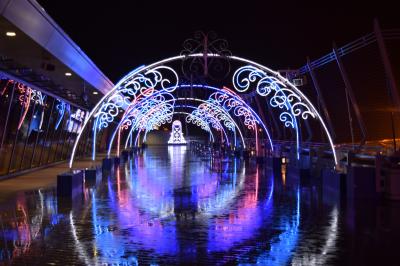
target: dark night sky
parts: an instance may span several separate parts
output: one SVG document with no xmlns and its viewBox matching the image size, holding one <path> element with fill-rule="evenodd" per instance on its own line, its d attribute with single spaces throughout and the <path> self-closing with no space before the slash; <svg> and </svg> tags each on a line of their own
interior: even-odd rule
<svg viewBox="0 0 400 266">
<path fill-rule="evenodd" d="M 148 64 L 163 58 L 179 54 L 184 40 L 189 37 L 197 30 L 217 32 L 218 36 L 228 40 L 230 49 L 236 55 L 246 57 L 276 69 L 289 68 L 296 68 L 304 64 L 307 55 L 315 59 L 331 51 L 333 40 L 340 46 L 372 31 L 373 18 L 377 16 L 383 28 L 400 28 L 399 10 L 394 3 L 383 1 L 365 1 L 351 4 L 343 2 L 320 1 L 316 4 L 311 2 L 269 1 L 188 1 L 180 2 L 166 1 L 68 1 L 39 0 L 39 2 L 50 15 L 114 83 L 137 65 Z"/>
</svg>

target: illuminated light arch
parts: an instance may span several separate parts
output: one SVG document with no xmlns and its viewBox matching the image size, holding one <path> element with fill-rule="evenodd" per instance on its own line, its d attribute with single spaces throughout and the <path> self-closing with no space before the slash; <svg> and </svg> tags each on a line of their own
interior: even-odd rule
<svg viewBox="0 0 400 266">
<path fill-rule="evenodd" d="M 223 124 L 226 128 L 234 133 L 234 146 L 235 148 L 237 144 L 236 139 L 236 134 L 235 125 L 232 117 L 221 107 L 213 103 L 209 103 L 206 101 L 201 104 L 193 111 L 192 111 L 191 115 L 187 117 L 188 122 L 189 121 L 194 120 L 199 117 L 203 117 L 211 120 L 212 124 L 215 120 L 223 122 L 220 124 L 222 125 Z M 243 138 L 242 141 L 243 145 L 245 145 Z M 228 141 L 228 145 L 230 145 L 230 142 Z M 238 126 L 238 130 L 240 130 Z"/>
<path fill-rule="evenodd" d="M 145 118 L 145 114 L 149 111 L 152 112 L 156 112 L 160 110 L 163 112 L 167 112 L 173 109 L 175 98 L 168 91 L 164 91 L 160 94 L 146 96 L 144 101 L 136 102 L 128 107 L 123 115 L 121 120 L 116 128 L 113 132 L 112 136 L 109 142 L 107 155 L 110 156 L 112 144 L 114 140 L 116 134 L 118 131 L 118 137 L 117 156 L 119 156 L 120 138 L 120 133 L 122 128 L 127 130 L 130 126 L 134 130 L 140 122 Z M 166 96 L 173 101 L 172 105 L 167 103 L 165 100 Z M 92 158 L 94 161 L 95 155 L 95 150 L 92 150 Z M 95 147 L 95 141 L 93 145 Z"/>
<path fill-rule="evenodd" d="M 212 132 L 211 127 L 215 128 L 217 131 L 221 131 L 224 135 L 227 142 L 228 143 L 229 143 L 229 139 L 223 127 L 219 122 L 219 121 L 215 119 L 215 122 L 219 124 L 213 124 L 210 128 L 209 124 L 212 124 L 209 122 L 201 117 L 194 117 L 197 119 L 188 120 L 187 117 L 190 116 L 194 116 L 192 113 L 179 111 L 174 111 L 172 115 L 179 114 L 183 114 L 187 115 L 186 119 L 184 120 L 188 123 L 190 123 L 200 127 L 202 129 L 208 132 L 209 132 L 211 138 L 214 143 L 214 137 Z M 154 129 L 155 128 L 150 127 L 148 130 L 147 128 L 145 134 L 144 138 L 144 142 L 146 140 L 146 136 L 148 132 Z M 183 107 L 186 108 L 191 108 L 196 109 L 196 107 L 185 105 L 187 106 L 175 106 L 175 108 Z M 126 141 L 125 148 L 127 147 L 127 143 Z M 140 131 L 137 133 L 140 134 Z M 137 143 L 134 144 L 137 145 Z"/>
<path fill-rule="evenodd" d="M 77 137 L 71 154 L 70 167 L 72 167 L 73 158 L 75 154 L 76 147 L 82 133 L 88 122 L 91 117 L 95 118 L 93 133 L 93 143 L 96 144 L 96 135 L 97 131 L 107 127 L 115 118 L 119 114 L 119 110 L 125 108 L 137 100 L 138 97 L 148 95 L 158 88 L 167 88 L 171 92 L 179 82 L 179 78 L 176 72 L 171 68 L 167 66 L 157 66 L 145 69 L 143 65 L 131 72 L 118 82 L 110 92 L 105 95 L 92 110 L 82 127 Z M 164 77 L 163 74 L 168 74 L 173 78 L 172 82 L 168 77 Z M 95 154 L 96 145 L 93 145 L 93 154 Z"/>
<path fill-rule="evenodd" d="M 144 137 L 144 141 L 146 140 L 146 136 L 148 132 L 152 130 L 157 126 L 161 126 L 166 119 L 162 117 L 154 117 L 149 120 L 150 125 L 146 127 L 145 135 Z M 210 133 L 210 136 L 213 140 L 214 138 L 212 134 L 211 129 L 207 121 L 206 120 L 202 120 L 202 118 L 197 118 L 199 119 L 197 124 L 193 123 L 194 124 L 198 126 L 202 129 Z M 165 116 L 171 116 L 171 121 L 174 114 L 181 114 L 190 115 L 191 113 L 180 111 L 176 111 L 174 110 L 172 114 L 168 114 Z M 175 108 L 179 108 L 183 107 L 187 108 L 192 107 L 190 108 L 194 108 L 196 107 L 177 105 L 179 106 L 175 106 Z M 140 131 L 138 131 L 139 135 Z M 126 144 L 125 149 L 127 146 Z M 137 143 L 134 144 L 137 145 Z"/>
<path fill-rule="evenodd" d="M 322 126 L 326 134 L 333 153 L 335 164 L 337 164 L 337 159 L 335 147 L 331 136 L 321 116 L 308 98 L 295 86 L 285 78 L 281 76 L 278 72 L 274 71 L 267 67 L 247 59 L 235 56 L 228 56 L 210 53 L 206 54 L 202 53 L 174 56 L 154 63 L 146 67 L 142 66 L 132 71 L 118 82 L 96 105 L 87 117 L 75 141 L 71 154 L 69 165 L 71 169 L 74 159 L 76 150 L 84 129 L 91 118 L 97 118 L 102 112 L 107 113 L 102 120 L 106 126 L 112 121 L 118 113 L 118 109 L 125 108 L 132 101 L 136 100 L 137 94 L 141 95 L 144 89 L 153 88 L 157 86 L 165 87 L 166 84 L 179 84 L 179 79 L 177 74 L 172 68 L 163 65 L 173 61 L 182 60 L 188 58 L 205 57 L 203 56 L 225 58 L 247 64 L 260 70 L 266 77 L 270 77 L 278 81 L 281 87 L 283 83 L 285 89 L 289 89 L 292 93 L 287 96 L 288 100 L 292 107 L 295 106 L 289 98 L 302 101 L 303 107 L 308 107 L 306 119 L 309 115 L 318 120 Z M 176 82 L 163 77 L 162 70 L 168 70 L 176 77 Z M 301 108 L 298 104 L 295 109 L 290 111 L 295 111 L 295 117 L 300 116 L 304 119 Z M 95 136 L 97 128 L 95 128 L 93 137 Z M 248 79 L 249 83 L 256 80 Z M 259 93 L 260 96 L 266 96 Z"/>
<path fill-rule="evenodd" d="M 224 95 L 226 101 L 223 105 L 224 109 L 229 112 L 232 108 L 234 110 L 235 116 L 245 116 L 245 122 L 249 128 L 249 121 L 249 117 L 253 115 L 253 122 L 256 122 L 261 125 L 265 132 L 268 138 L 270 144 L 271 150 L 273 150 L 273 146 L 271 138 L 268 130 L 263 122 L 259 117 L 255 111 L 246 103 L 241 98 L 241 97 L 227 87 L 223 87 L 223 89 L 207 85 L 197 84 L 190 84 L 192 85 L 184 84 L 178 84 L 174 89 L 189 88 L 204 88 L 216 91 L 216 92 Z M 129 110 L 135 107 L 139 102 L 138 100 L 132 103 L 127 109 L 124 114 L 122 120 Z M 256 150 L 258 150 L 258 133 L 256 129 L 256 125 L 257 124 L 253 123 L 256 139 Z M 154 97 L 158 94 L 164 93 L 162 89 L 154 94 L 149 94 L 143 98 L 150 97 Z M 215 103 L 219 104 L 222 102 L 217 99 L 212 100 L 213 105 Z M 138 135 L 135 140 L 135 143 L 137 143 Z M 236 143 L 236 135 L 234 139 Z M 227 144 L 229 141 L 227 137 Z M 211 97 L 210 95 L 209 99 L 210 101 Z M 128 146 L 125 144 L 125 148 Z M 225 136 L 227 134 L 224 132 Z M 131 133 L 128 135 L 131 136 Z"/>
<path fill-rule="evenodd" d="M 211 130 L 211 129 L 206 121 L 201 121 L 201 124 L 200 124 L 191 123 L 199 127 L 205 131 L 209 133 L 209 135 L 212 140 L 213 143 L 214 141 L 214 136 Z M 174 111 L 172 115 L 180 114 L 189 115 L 192 113 L 180 111 Z M 150 129 L 146 129 L 144 139 L 144 141 L 146 141 L 146 137 L 148 133 L 149 132 L 153 130 L 155 128 L 148 128 Z"/>
<path fill-rule="evenodd" d="M 141 130 L 145 128 L 149 128 L 153 127 L 147 123 L 152 121 L 148 113 L 141 112 L 132 114 L 136 109 L 132 106 L 129 106 L 123 117 L 114 131 L 111 138 L 108 146 L 108 150 L 107 155 L 110 156 L 112 144 L 114 141 L 116 134 L 118 134 L 117 152 L 117 156 L 119 156 L 120 138 L 120 131 L 126 121 L 128 121 L 131 127 L 131 131 L 128 136 L 126 140 L 125 147 L 126 148 L 129 139 L 134 130 L 138 129 L 138 134 L 135 139 L 135 144 L 136 144 Z M 158 117 L 162 120 L 164 119 L 163 124 L 169 120 L 164 117 L 166 116 L 171 116 L 176 112 L 166 113 L 155 113 L 151 111 L 155 109 L 160 109 L 158 105 L 164 105 L 171 101 L 174 102 L 176 101 L 171 94 L 161 91 L 157 93 L 163 93 L 169 95 L 172 99 L 165 101 L 156 101 L 157 103 L 152 109 L 148 110 L 153 117 Z M 142 102 L 136 102 L 135 105 L 141 105 L 150 106 L 152 105 L 147 103 L 152 101 L 154 97 L 158 97 L 161 95 L 155 94 L 148 97 L 149 98 L 144 98 Z M 227 142 L 229 144 L 229 139 L 222 125 L 220 126 Z M 142 127 L 137 128 L 137 125 L 143 125 L 144 121 L 149 121 Z M 136 117 L 135 121 L 128 119 L 132 117 Z M 230 118 L 230 122 L 234 120 L 229 116 L 225 116 Z M 95 157 L 95 153 L 93 151 L 93 158 Z M 241 141 L 244 141 L 243 136 Z M 172 104 L 170 109 L 173 108 Z M 239 131 L 240 129 L 236 124 Z M 188 98 L 182 98 L 185 100 Z M 157 123 L 161 123 L 158 120 Z M 233 122 L 232 125 L 235 125 Z M 214 120 L 218 121 L 217 119 Z"/>
<path fill-rule="evenodd" d="M 226 110 L 229 111 L 233 110 L 234 113 L 236 117 L 244 116 L 244 124 L 247 128 L 251 130 L 255 130 L 257 121 L 256 122 L 256 118 L 252 115 L 251 111 L 244 107 L 242 103 L 234 98 L 228 97 L 230 96 L 225 93 L 217 92 L 210 94 L 208 101 L 212 103 L 215 103 L 221 106 Z"/>
<path fill-rule="evenodd" d="M 126 125 L 125 129 L 131 128 L 130 133 L 136 129 L 140 132 L 142 129 L 146 129 L 153 126 L 153 122 L 155 116 L 159 118 L 156 123 L 161 125 L 167 122 L 172 122 L 172 116 L 174 108 L 173 105 L 168 104 L 164 104 L 164 107 L 161 103 L 160 106 L 158 105 L 144 113 L 142 112 L 139 114 L 133 125 L 133 121 Z M 109 145 L 108 156 L 110 155 L 113 140 L 112 138 Z M 117 152 L 117 156 L 119 156 L 120 139 L 118 141 Z M 116 128 L 115 133 L 118 129 L 118 133 L 123 126 Z M 137 142 L 137 135 L 135 142 Z M 129 139 L 129 135 L 128 137 L 127 139 Z"/>
<path fill-rule="evenodd" d="M 209 133 L 210 137 L 212 140 L 213 143 L 214 141 L 214 136 L 210 127 L 207 122 L 203 120 L 201 124 L 197 124 L 191 123 L 198 126 L 202 129 Z M 175 111 L 174 110 L 173 115 L 178 114 L 190 115 L 192 113 L 180 111 Z M 151 131 L 151 128 L 148 132 L 146 129 L 145 137 L 144 140 L 146 140 L 146 136 L 149 131 Z"/>
<path fill-rule="evenodd" d="M 214 137 L 208 124 L 210 122 L 208 122 L 201 117 L 195 117 L 202 123 L 193 123 L 193 121 L 188 121 L 186 118 L 186 122 L 194 124 L 200 127 L 206 131 L 208 131 L 207 128 L 210 130 L 210 135 L 213 141 L 214 141 Z M 224 135 L 227 142 L 228 143 L 229 143 L 229 139 L 226 133 L 224 128 L 221 124 L 217 119 L 214 119 L 216 124 L 212 124 L 214 125 L 212 127 L 219 131 L 221 131 Z M 188 105 L 175 105 L 175 108 L 189 108 L 196 109 L 197 107 L 192 106 Z M 192 115 L 192 113 L 184 112 L 180 112 L 174 111 L 173 114 L 183 114 Z M 128 146 L 128 144 L 129 136 L 131 136 L 131 132 L 130 135 L 126 138 L 125 146 L 125 150 Z M 147 134 L 148 130 L 146 130 L 145 135 Z M 202 124 L 204 125 L 206 126 L 202 126 Z M 138 135 L 140 132 L 139 130 Z M 137 145 L 137 143 L 134 144 Z"/>
<path fill-rule="evenodd" d="M 305 104 L 301 102 L 301 98 L 296 95 L 292 90 L 286 88 L 286 85 L 275 77 L 267 74 L 263 71 L 253 66 L 248 65 L 238 68 L 235 72 L 232 78 L 233 85 L 237 91 L 242 92 L 247 91 L 252 83 L 256 83 L 256 92 L 261 96 L 266 97 L 271 94 L 275 94 L 270 98 L 269 104 L 272 108 L 276 108 L 281 111 L 279 117 L 280 121 L 284 123 L 285 127 L 290 127 L 295 130 L 296 138 L 296 151 L 297 159 L 300 159 L 300 149 L 299 130 L 296 116 L 302 113 L 302 118 L 305 119 L 310 115 L 315 118 L 314 114 L 309 111 L 309 108 Z M 303 113 L 299 106 L 302 106 L 306 109 Z M 298 101 L 291 105 L 295 98 Z"/>
<path fill-rule="evenodd" d="M 269 131 L 264 123 L 258 115 L 241 97 L 231 90 L 225 86 L 221 89 L 214 86 L 198 84 L 179 84 L 176 88 L 176 89 L 185 88 L 204 88 L 212 90 L 229 95 L 231 98 L 226 99 L 229 103 L 233 100 L 237 101 L 245 107 L 247 111 L 250 111 L 252 115 L 255 119 L 261 126 L 265 132 L 268 138 L 271 148 L 271 150 L 273 150 L 273 146 Z M 226 106 L 225 110 L 230 111 L 232 108 L 232 106 Z M 220 102 L 213 101 L 216 103 L 220 104 Z"/>
<path fill-rule="evenodd" d="M 196 116 L 191 113 L 187 113 L 187 114 L 192 116 L 196 121 L 191 121 L 186 118 L 186 122 L 191 123 L 197 125 L 201 127 L 201 123 L 202 124 L 206 123 L 209 128 L 208 123 L 212 124 L 212 127 L 219 131 L 221 131 L 225 137 L 226 142 L 229 143 L 229 139 L 224 128 L 219 121 L 215 118 L 211 116 L 205 117 Z M 192 106 L 188 105 L 182 106 L 176 106 L 175 104 L 175 108 L 179 108 L 182 107 L 196 109 L 197 107 Z M 129 135 L 127 138 L 125 145 L 125 150 L 127 147 L 127 143 L 132 133 L 131 131 Z M 145 135 L 146 135 L 148 131 L 152 129 L 151 125 L 148 129 L 146 129 Z M 173 115 L 180 112 L 173 111 L 172 115 Z M 135 145 L 137 145 L 137 143 L 138 135 L 136 138 Z M 140 134 L 140 130 L 139 129 L 138 134 Z"/>
<path fill-rule="evenodd" d="M 130 115 L 130 114 L 140 102 L 138 101 L 139 97 L 129 105 L 122 118 L 117 128 L 113 133 L 110 143 L 108 151 L 108 155 L 110 155 L 110 153 L 111 147 L 115 137 L 116 132 L 120 133 L 120 127 L 124 125 L 122 124 L 125 123 L 125 117 Z M 165 90 L 168 92 L 171 91 L 171 88 L 167 88 L 165 89 L 160 91 L 157 91 L 153 89 L 148 89 L 146 90 L 147 92 L 151 90 L 152 91 L 146 94 L 145 93 L 144 99 L 148 100 L 147 97 L 158 97 L 160 93 L 161 94 L 165 93 Z M 95 153 L 95 148 L 93 148 L 92 158 L 94 161 Z M 224 131 L 225 136 L 229 144 L 229 140 Z M 117 155 L 119 155 L 119 147 L 118 145 L 117 151 Z M 211 88 L 215 90 L 220 90 L 220 89 L 213 87 Z M 173 98 L 172 94 L 167 93 L 172 97 L 170 98 Z M 179 85 L 175 88 L 180 88 L 181 86 Z M 93 142 L 95 143 L 95 138 L 93 138 Z M 131 129 L 136 129 L 136 126 Z M 151 94 L 155 92 L 157 92 L 155 94 Z M 95 127 L 97 127 L 97 124 L 95 124 Z M 136 143 L 137 141 L 137 137 L 135 141 Z M 130 123 L 132 126 L 132 121 Z M 128 135 L 131 136 L 131 133 Z M 119 139 L 119 135 L 118 135 L 118 139 Z M 235 139 L 236 141 L 236 136 Z M 126 144 L 125 147 L 127 146 Z"/>
<path fill-rule="evenodd" d="M 240 128 L 236 123 L 232 117 L 224 110 L 219 106 L 215 106 L 220 109 L 222 110 L 220 111 L 224 113 L 226 118 L 231 120 L 230 121 L 230 122 L 233 126 L 233 127 L 237 129 L 241 138 L 244 148 L 246 147 L 244 140 L 244 138 Z M 177 102 L 175 101 L 186 101 L 188 100 L 195 101 L 203 103 L 208 103 L 204 100 L 195 98 L 175 98 L 177 99 L 168 100 L 163 103 L 167 103 L 171 101 Z M 131 130 L 127 138 L 127 141 L 135 129 L 136 128 L 132 127 L 131 126 Z M 226 137 L 226 139 L 228 139 L 226 135 L 225 130 L 224 133 Z M 235 137 L 236 139 L 236 136 Z M 136 143 L 136 140 L 135 141 Z"/>
<path fill-rule="evenodd" d="M 209 97 L 208 101 L 221 105 L 225 110 L 230 111 L 232 110 L 236 117 L 244 116 L 244 124 L 249 130 L 253 130 L 255 134 L 256 144 L 256 154 L 259 155 L 259 145 L 257 124 L 261 124 L 268 138 L 269 142 L 271 146 L 271 150 L 273 150 L 273 146 L 271 138 L 269 133 L 261 119 L 257 119 L 257 117 L 252 113 L 255 113 L 250 106 L 249 106 L 238 96 L 226 87 L 223 87 L 223 91 L 219 91 L 212 93 Z"/>
</svg>

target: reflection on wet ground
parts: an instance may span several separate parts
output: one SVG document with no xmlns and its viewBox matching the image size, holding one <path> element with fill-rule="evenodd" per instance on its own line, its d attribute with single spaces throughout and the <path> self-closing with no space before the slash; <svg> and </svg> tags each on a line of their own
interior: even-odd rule
<svg viewBox="0 0 400 266">
<path fill-rule="evenodd" d="M 99 176 L 97 181 L 86 182 L 84 192 L 72 200 L 57 198 L 55 189 L 21 192 L 13 201 L 0 205 L 0 265 L 150 265 L 187 265 L 191 264 L 212 265 L 234 264 L 291 265 L 400 265 L 400 255 L 396 248 L 400 233 L 399 225 L 400 218 L 399 205 L 395 203 L 379 203 L 338 201 L 323 195 L 316 181 L 304 186 L 297 176 L 273 175 L 271 169 L 231 158 L 217 161 L 199 157 L 183 146 L 150 148 L 141 156 L 134 157 L 107 175 Z"/>
</svg>

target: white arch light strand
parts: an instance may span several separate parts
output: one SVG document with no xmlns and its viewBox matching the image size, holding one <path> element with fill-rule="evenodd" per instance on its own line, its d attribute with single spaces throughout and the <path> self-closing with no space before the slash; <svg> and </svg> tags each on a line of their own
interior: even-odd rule
<svg viewBox="0 0 400 266">
<path fill-rule="evenodd" d="M 134 70 L 124 77 L 98 102 L 86 119 L 78 134 L 73 147 L 69 164 L 70 169 L 74 161 L 76 149 L 80 140 L 81 136 L 89 121 L 93 117 L 97 119 L 102 114 L 99 109 L 109 114 L 102 116 L 101 126 L 108 125 L 112 116 L 112 122 L 115 117 L 115 110 L 126 107 L 125 105 L 135 100 L 138 94 L 142 94 L 154 81 L 156 85 L 167 88 L 168 85 L 174 90 L 179 83 L 179 79 L 177 73 L 171 68 L 163 65 L 170 62 L 184 59 L 188 57 L 222 57 L 221 55 L 211 53 L 206 55 L 202 53 L 197 54 L 174 56 L 154 63 L 146 67 L 142 66 Z M 335 164 L 337 164 L 337 158 L 335 148 L 330 134 L 322 118 L 315 108 L 304 94 L 286 79 L 277 72 L 257 63 L 247 59 L 235 56 L 223 56 L 223 57 L 250 65 L 263 73 L 267 73 L 272 77 L 276 78 L 280 83 L 273 80 L 266 80 L 266 84 L 270 83 L 270 87 L 277 84 L 279 85 L 283 84 L 286 85 L 285 89 L 289 89 L 292 93 L 285 96 L 293 98 L 286 99 L 291 102 L 294 100 L 292 107 L 294 116 L 300 116 L 305 120 L 309 115 L 318 119 L 322 126 L 327 136 L 333 153 Z M 173 80 L 164 77 L 162 73 L 164 71 L 172 73 Z M 276 103 L 280 106 L 281 100 L 279 96 Z M 109 105 L 110 101 L 114 102 L 115 106 Z M 256 77 L 261 73 L 256 73 L 252 74 Z M 239 87 L 239 91 L 246 88 Z M 295 105 L 296 101 L 302 104 Z M 122 96 L 114 96 L 122 93 Z M 125 101 L 132 98 L 132 101 Z M 259 94 L 261 97 L 266 95 Z M 96 133 L 94 129 L 94 138 Z M 96 125 L 96 128 L 101 125 Z M 260 92 L 263 93 L 262 89 Z"/>
</svg>

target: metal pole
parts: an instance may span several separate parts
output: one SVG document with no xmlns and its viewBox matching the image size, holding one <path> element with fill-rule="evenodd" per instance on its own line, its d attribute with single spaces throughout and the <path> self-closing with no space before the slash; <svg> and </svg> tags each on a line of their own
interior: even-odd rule
<svg viewBox="0 0 400 266">
<path fill-rule="evenodd" d="M 314 71 L 312 67 L 311 66 L 309 57 L 307 57 L 307 65 L 315 90 L 317 94 L 318 100 L 322 106 L 323 110 L 329 129 L 330 132 L 333 138 L 335 138 L 335 133 L 332 121 L 329 114 L 323 95 L 320 88 L 319 83 L 317 79 Z"/>
<path fill-rule="evenodd" d="M 399 96 L 397 84 L 396 84 L 394 75 L 393 71 L 386 47 L 384 41 L 380 27 L 377 19 L 375 19 L 374 22 L 374 30 L 379 48 L 384 67 L 385 73 L 388 79 L 390 87 L 391 95 L 390 95 L 393 101 L 395 106 L 397 106 L 398 111 L 400 111 L 400 98 Z"/>
<path fill-rule="evenodd" d="M 359 107 L 357 102 L 350 82 L 345 68 L 338 52 L 335 44 L 333 44 L 333 52 L 335 56 L 341 75 L 343 80 L 345 84 L 345 88 L 346 94 L 350 99 L 353 109 L 357 119 L 358 124 L 362 134 L 362 138 L 360 142 L 360 146 L 361 146 L 365 143 L 366 137 L 366 130 L 362 117 Z M 350 110 L 348 110 L 349 112 L 349 116 L 350 114 Z"/>
<path fill-rule="evenodd" d="M 388 84 L 388 95 L 390 100 L 392 104 L 393 110 L 400 111 L 400 99 L 397 86 L 394 75 L 390 60 L 388 54 L 384 40 L 378 20 L 374 18 L 374 32 L 377 39 L 378 46 L 380 51 L 381 58 L 383 62 L 384 68 L 385 73 Z M 396 151 L 396 141 L 395 124 L 394 113 L 395 112 L 391 111 L 392 136 L 393 136 L 394 151 Z"/>
</svg>

